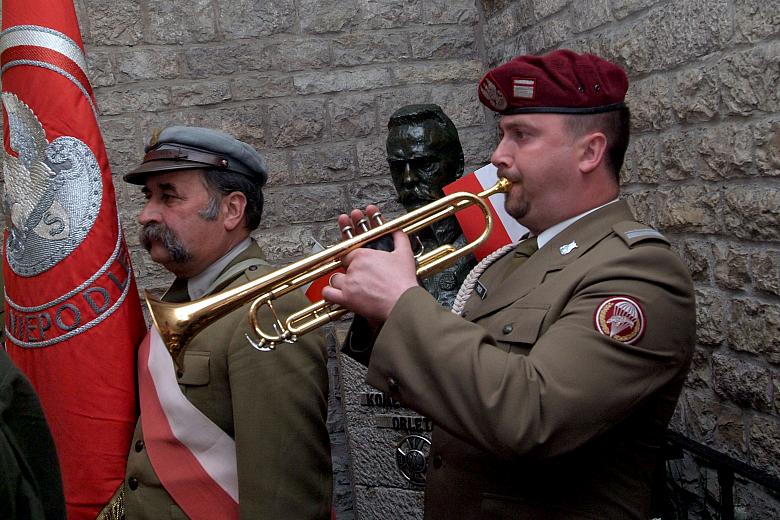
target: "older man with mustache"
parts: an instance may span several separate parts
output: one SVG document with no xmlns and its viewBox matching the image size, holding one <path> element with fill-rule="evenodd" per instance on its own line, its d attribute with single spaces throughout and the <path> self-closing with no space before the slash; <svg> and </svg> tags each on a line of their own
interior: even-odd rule
<svg viewBox="0 0 780 520">
<path fill-rule="evenodd" d="M 271 352 L 259 352 L 249 329 L 247 305 L 214 322 L 184 346 L 176 358 L 176 379 L 185 398 L 235 441 L 239 518 L 329 518 L 331 509 L 331 463 L 326 423 L 328 386 L 325 345 L 320 334 L 308 334 L 293 345 L 284 345 Z M 247 283 L 272 271 L 250 233 L 259 225 L 263 203 L 262 187 L 268 178 L 264 159 L 250 146 L 224 133 L 204 128 L 175 126 L 164 129 L 147 147 L 142 164 L 124 177 L 127 182 L 140 185 L 147 202 L 140 213 L 141 241 L 153 260 L 177 276 L 163 300 L 179 302 L 193 300 Z M 144 428 L 145 417 L 142 411 L 130 449 L 123 493 L 126 519 L 186 518 L 187 508 L 159 474 L 160 461 L 147 449 Z M 199 490 L 208 476 L 182 465 L 173 479 L 191 489 Z M 276 310 L 281 318 L 304 305 L 305 297 L 299 293 L 279 300 Z M 273 331 L 270 311 L 262 310 L 258 316 L 264 329 Z M 232 518 L 227 511 L 220 518 Z"/>
</svg>

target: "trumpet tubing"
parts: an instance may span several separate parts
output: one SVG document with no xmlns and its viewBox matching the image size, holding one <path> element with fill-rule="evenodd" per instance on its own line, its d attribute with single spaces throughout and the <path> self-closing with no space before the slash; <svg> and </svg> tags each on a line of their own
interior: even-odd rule
<svg viewBox="0 0 780 520">
<path fill-rule="evenodd" d="M 322 300 L 290 315 L 283 322 L 276 314 L 273 301 L 339 268 L 343 259 L 348 253 L 397 230 L 410 234 L 446 218 L 467 207 L 476 206 L 481 209 L 486 224 L 480 237 L 460 248 L 446 244 L 417 258 L 417 275 L 423 277 L 448 267 L 459 258 L 472 252 L 489 237 L 493 224 L 492 216 L 485 200 L 493 194 L 508 192 L 512 183 L 501 177 L 494 186 L 476 195 L 468 192 L 454 193 L 321 251 L 240 286 L 191 302 L 180 304 L 164 302 L 155 299 L 145 290 L 145 299 L 155 325 L 172 356 L 176 357 L 185 344 L 208 325 L 236 309 L 250 303 L 249 320 L 257 336 L 259 349 L 272 350 L 279 342 L 293 342 L 299 336 L 317 328 L 345 314 L 347 310 Z M 268 306 L 274 321 L 272 334 L 261 329 L 257 315 L 262 306 Z"/>
</svg>

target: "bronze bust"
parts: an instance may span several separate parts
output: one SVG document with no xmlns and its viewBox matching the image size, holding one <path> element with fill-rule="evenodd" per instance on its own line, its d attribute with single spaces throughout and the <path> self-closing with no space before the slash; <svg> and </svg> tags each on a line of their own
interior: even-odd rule
<svg viewBox="0 0 780 520">
<path fill-rule="evenodd" d="M 388 121 L 388 135 L 386 143 L 387 158 L 391 175 L 398 197 L 398 201 L 408 212 L 445 196 L 441 188 L 462 176 L 464 167 L 464 157 L 457 129 L 454 124 L 437 104 L 415 104 L 405 106 L 394 112 Z M 421 284 L 442 304 L 450 308 L 462 282 L 475 263 L 474 257 L 470 255 L 459 260 L 456 264 L 444 271 L 424 279 Z M 413 240 L 413 246 L 427 252 L 443 244 L 462 245 L 465 241 L 460 226 L 453 216 L 419 232 Z"/>
</svg>

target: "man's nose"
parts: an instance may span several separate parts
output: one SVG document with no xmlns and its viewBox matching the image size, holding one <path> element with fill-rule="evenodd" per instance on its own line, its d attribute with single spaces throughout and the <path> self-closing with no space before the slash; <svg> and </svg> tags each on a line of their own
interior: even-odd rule
<svg viewBox="0 0 780 520">
<path fill-rule="evenodd" d="M 511 167 L 512 159 L 511 155 L 505 143 L 503 137 L 496 147 L 491 156 L 491 163 L 498 168 L 507 168 Z"/>
<path fill-rule="evenodd" d="M 138 220 L 141 225 L 145 225 L 149 223 L 156 222 L 160 222 L 160 213 L 155 204 L 151 201 L 147 201 L 143 207 L 139 215 Z"/>
</svg>

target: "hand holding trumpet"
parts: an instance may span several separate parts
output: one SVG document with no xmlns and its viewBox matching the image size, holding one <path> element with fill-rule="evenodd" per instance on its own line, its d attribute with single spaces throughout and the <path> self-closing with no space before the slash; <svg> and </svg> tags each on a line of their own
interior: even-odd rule
<svg viewBox="0 0 780 520">
<path fill-rule="evenodd" d="M 341 261 L 346 273 L 336 273 L 330 278 L 329 285 L 323 289 L 323 297 L 328 301 L 350 310 L 365 317 L 372 322 L 384 322 L 403 293 L 410 288 L 418 285 L 415 261 L 408 236 L 399 229 L 391 233 L 395 249 L 389 252 L 365 248 L 356 249 L 345 256 Z M 343 214 L 338 217 L 339 229 L 361 229 L 359 224 L 368 214 L 368 222 L 374 222 L 373 217 L 379 210 L 375 205 L 368 205 L 365 213 L 359 210 L 353 210 L 349 215 Z"/>
</svg>

